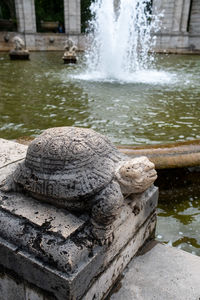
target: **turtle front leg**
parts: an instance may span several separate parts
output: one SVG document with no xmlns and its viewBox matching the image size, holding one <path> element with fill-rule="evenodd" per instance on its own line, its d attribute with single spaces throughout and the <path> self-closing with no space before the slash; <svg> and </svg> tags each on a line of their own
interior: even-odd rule
<svg viewBox="0 0 200 300">
<path fill-rule="evenodd" d="M 93 205 L 92 210 L 92 219 L 91 221 L 93 225 L 93 229 L 92 231 L 94 236 L 99 240 L 102 245 L 111 243 L 113 239 L 113 227 L 112 225 L 114 221 L 119 214 L 121 210 L 124 198 L 121 192 L 120 186 L 117 182 L 113 181 L 110 184 L 95 196 Z"/>
</svg>

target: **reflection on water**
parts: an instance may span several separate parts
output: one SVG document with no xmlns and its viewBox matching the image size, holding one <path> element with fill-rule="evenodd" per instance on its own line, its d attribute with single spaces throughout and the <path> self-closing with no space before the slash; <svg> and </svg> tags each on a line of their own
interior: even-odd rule
<svg viewBox="0 0 200 300">
<path fill-rule="evenodd" d="M 89 81 L 85 78 L 81 78 L 79 74 L 84 74 L 84 64 L 81 57 L 77 66 L 64 65 L 62 59 L 62 53 L 31 53 L 31 61 L 10 61 L 7 54 L 0 53 L 0 138 L 15 139 L 22 136 L 35 136 L 48 127 L 72 125 L 92 128 L 110 137 L 112 141 L 118 144 L 152 144 L 195 139 L 200 139 L 200 60 L 198 56 L 158 56 L 156 70 L 150 70 L 143 73 L 138 73 L 126 83 L 122 81 L 103 82 L 95 81 Z M 200 217 L 200 194 L 199 190 L 200 182 L 196 183 L 195 178 L 199 177 L 199 173 L 188 181 L 184 183 L 185 179 L 177 175 L 178 188 L 171 185 L 171 177 L 167 184 L 168 188 L 161 185 L 157 233 L 158 240 L 167 242 L 186 250 L 200 255 L 199 225 Z"/>
<path fill-rule="evenodd" d="M 200 168 L 192 169 L 185 169 L 163 170 L 158 172 L 158 179 L 156 183 L 160 187 L 158 214 L 158 224 L 156 236 L 158 240 L 169 244 L 195 254 L 200 256 L 200 231 L 199 227 L 200 221 Z"/>
</svg>

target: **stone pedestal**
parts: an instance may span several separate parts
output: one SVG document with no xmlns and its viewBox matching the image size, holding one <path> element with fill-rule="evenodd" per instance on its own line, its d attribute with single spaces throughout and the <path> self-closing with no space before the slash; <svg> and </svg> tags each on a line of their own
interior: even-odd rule
<svg viewBox="0 0 200 300">
<path fill-rule="evenodd" d="M 64 209 L 57 208 L 49 204 L 42 203 L 26 195 L 18 193 L 0 193 L 0 299 L 5 300 L 18 299 L 22 300 L 29 299 L 63 300 L 72 299 L 102 299 L 108 292 L 129 262 L 143 244 L 153 236 L 156 223 L 156 211 L 158 193 L 157 189 L 153 186 L 143 193 L 135 195 L 132 199 L 126 198 L 120 215 L 113 224 L 114 232 L 114 238 L 111 244 L 102 246 L 94 239 L 91 233 L 91 226 L 88 221 L 89 217 L 86 213 L 75 215 Z M 27 147 L 0 139 L 0 165 L 1 169 L 0 176 L 0 183 L 14 169 L 16 164 L 25 156 Z"/>
<path fill-rule="evenodd" d="M 65 56 L 64 54 L 63 58 L 64 64 L 76 64 L 77 63 L 77 59 L 76 56 L 72 55 L 73 56 L 69 55 Z"/>
<path fill-rule="evenodd" d="M 10 59 L 13 60 L 29 60 L 29 56 L 30 54 L 28 50 L 11 50 L 9 53 Z"/>
</svg>

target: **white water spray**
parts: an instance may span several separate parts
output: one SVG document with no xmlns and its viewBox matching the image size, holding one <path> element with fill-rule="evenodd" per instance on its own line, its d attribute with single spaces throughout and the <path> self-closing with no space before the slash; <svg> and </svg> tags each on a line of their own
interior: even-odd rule
<svg viewBox="0 0 200 300">
<path fill-rule="evenodd" d="M 91 6 L 91 12 L 93 17 L 90 23 L 90 32 L 89 37 L 91 44 L 91 48 L 86 52 L 87 74 L 94 80 L 113 80 L 128 81 L 139 72 L 142 72 L 151 66 L 153 59 L 153 55 L 149 55 L 149 51 L 155 42 L 155 38 L 152 37 L 151 32 L 157 30 L 158 23 L 155 17 L 151 15 L 147 7 L 150 6 L 151 0 L 95 0 Z"/>
</svg>

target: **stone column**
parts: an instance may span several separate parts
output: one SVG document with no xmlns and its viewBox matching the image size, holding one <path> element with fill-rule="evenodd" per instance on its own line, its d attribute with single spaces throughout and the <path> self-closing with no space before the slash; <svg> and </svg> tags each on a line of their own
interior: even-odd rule
<svg viewBox="0 0 200 300">
<path fill-rule="evenodd" d="M 154 13 L 163 13 L 162 24 L 161 32 L 187 32 L 190 9 L 191 3 L 192 0 L 164 0 L 162 1 L 158 0 L 154 0 L 153 3 L 153 9 Z"/>
<path fill-rule="evenodd" d="M 192 2 L 191 11 L 190 22 L 189 26 L 190 32 L 196 34 L 194 35 L 199 35 L 200 33 L 200 1 L 198 0 L 193 0 Z M 195 38 L 198 39 L 198 44 L 200 43 L 199 38 Z"/>
<path fill-rule="evenodd" d="M 36 22 L 35 9 L 35 5 L 34 0 L 15 0 L 16 14 L 18 25 L 18 31 L 24 33 L 35 33 L 36 31 Z"/>
<path fill-rule="evenodd" d="M 189 28 L 188 29 L 189 25 L 190 14 L 192 2 L 194 0 L 185 0 L 183 5 L 183 9 L 182 18 L 181 26 L 180 30 L 183 32 L 187 32 Z"/>
<path fill-rule="evenodd" d="M 174 3 L 174 11 L 173 22 L 173 26 L 172 30 L 177 32 L 187 32 L 188 28 L 188 24 L 189 16 L 190 12 L 191 0 L 176 0 Z"/>
<path fill-rule="evenodd" d="M 157 40 L 155 50 L 158 51 L 168 51 L 178 53 L 183 53 L 184 51 L 188 51 L 189 47 L 189 40 L 188 25 L 190 16 L 191 4 L 192 0 L 153 0 L 153 12 L 155 15 L 162 14 L 161 21 L 161 26 L 159 32 L 155 35 L 157 35 Z"/>
<path fill-rule="evenodd" d="M 81 32 L 81 24 L 80 5 L 80 0 L 64 0 L 64 10 L 65 28 L 65 32 L 68 34 L 80 34 Z"/>
<path fill-rule="evenodd" d="M 174 2 L 177 0 L 161 0 L 163 1 L 157 0 L 153 0 L 153 14 L 159 15 L 160 14 L 164 15 L 161 18 L 161 27 L 160 32 L 171 32 L 172 30 L 173 19 L 174 7 Z"/>
</svg>

